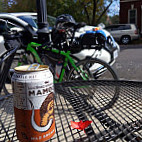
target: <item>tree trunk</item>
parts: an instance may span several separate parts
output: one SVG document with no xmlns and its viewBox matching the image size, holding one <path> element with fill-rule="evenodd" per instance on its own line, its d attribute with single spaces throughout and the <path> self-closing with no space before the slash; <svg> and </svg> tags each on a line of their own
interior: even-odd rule
<svg viewBox="0 0 142 142">
<path fill-rule="evenodd" d="M 93 0 L 93 9 L 92 22 L 92 23 L 90 24 L 95 25 L 96 19 L 96 13 L 97 5 L 96 0 Z"/>
<path fill-rule="evenodd" d="M 109 5 L 108 5 L 99 17 L 96 22 L 97 24 L 99 22 L 102 17 L 111 5 L 112 4 L 112 0 L 111 1 Z"/>
<path fill-rule="evenodd" d="M 89 14 L 87 10 L 87 5 L 84 4 L 84 2 L 82 2 L 79 0 L 80 4 L 83 5 L 84 11 L 86 14 L 87 22 L 90 26 L 90 23 L 91 25 L 90 18 Z"/>
</svg>

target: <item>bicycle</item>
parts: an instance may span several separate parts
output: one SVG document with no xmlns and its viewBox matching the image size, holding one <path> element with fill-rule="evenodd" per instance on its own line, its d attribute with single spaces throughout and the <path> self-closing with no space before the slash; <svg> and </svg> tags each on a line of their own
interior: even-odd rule
<svg viewBox="0 0 142 142">
<path fill-rule="evenodd" d="M 49 64 L 49 65 L 51 69 L 53 74 L 54 74 L 55 63 L 57 62 L 59 58 L 55 57 L 53 57 L 49 54 L 53 53 L 59 55 L 61 55 L 64 59 L 63 64 L 63 68 L 62 70 L 58 81 L 60 82 L 64 80 L 63 79 L 65 71 L 66 70 L 69 72 L 70 71 L 66 69 L 69 69 L 69 67 L 71 71 L 72 70 L 72 73 L 76 71 L 77 71 L 77 67 L 76 68 L 74 60 L 75 61 L 76 59 L 78 63 L 77 66 L 80 66 L 83 64 L 87 63 L 88 61 L 91 62 L 89 66 L 91 67 L 91 63 L 92 64 L 96 62 L 98 62 L 95 64 L 101 64 L 99 65 L 101 66 L 97 65 L 96 71 L 94 68 L 93 74 L 95 74 L 94 78 L 98 79 L 106 69 L 104 68 L 108 68 L 108 69 L 111 73 L 114 79 L 119 79 L 115 76 L 117 76 L 111 67 L 106 63 L 98 59 L 91 59 L 87 58 L 82 61 L 79 61 L 77 58 L 70 54 L 72 52 L 69 50 L 71 46 L 69 44 L 69 47 L 66 43 L 62 46 L 67 46 L 67 47 L 60 47 L 56 48 L 55 46 L 57 46 L 57 42 L 55 45 L 50 41 L 49 43 L 45 43 L 44 46 L 41 47 L 41 44 L 34 42 L 29 43 L 24 54 L 22 55 L 25 56 L 26 58 L 32 56 L 33 56 L 31 63 L 36 61 L 37 62 L 41 64 L 43 60 L 45 64 Z M 72 74 L 70 72 L 68 77 L 65 78 L 68 80 L 72 78 Z M 73 38 L 76 29 L 81 27 L 83 25 L 77 25 L 76 28 L 73 33 Z M 29 63 L 27 58 L 25 63 L 24 61 L 24 65 L 26 62 L 26 64 Z M 89 75 L 93 78 L 92 74 L 90 73 L 87 74 Z M 97 49 L 97 47 L 94 47 L 94 48 L 98 50 L 102 47 L 100 47 Z M 26 57 L 26 55 L 25 54 L 28 54 L 31 55 Z M 51 62 L 54 62 L 54 65 L 51 65 Z M 56 49 L 51 48 L 53 45 L 55 48 Z M 103 72 L 98 71 L 99 70 L 101 70 L 102 68 Z M 84 80 L 87 79 L 84 75 Z M 47 46 L 50 46 L 50 48 L 47 48 Z M 72 47 L 72 49 L 77 49 L 73 47 Z M 47 52 L 46 54 L 42 52 Z M 103 67 L 103 66 L 107 66 L 108 67 Z M 88 70 L 89 73 L 89 71 L 87 68 L 86 71 Z M 71 67 L 72 67 L 74 68 L 71 69 Z M 38 47 L 39 45 L 40 47 L 40 48 Z M 76 44 L 75 46 L 77 47 Z M 69 60 L 69 65 L 68 63 Z M 94 72 L 96 72 L 97 70 L 97 73 Z M 75 26 L 74 24 L 73 26 Z M 72 38 L 71 40 L 73 40 Z M 79 50 L 81 50 L 80 48 Z M 22 64 L 21 62 L 20 64 Z M 99 72 L 99 76 L 98 74 Z M 59 35 L 60 37 L 60 34 Z M 60 43 L 60 40 L 59 41 Z M 49 45 L 46 45 L 47 44 Z M 75 80 L 75 77 L 74 78 Z"/>
<path fill-rule="evenodd" d="M 60 58 L 64 58 L 63 65 L 63 73 L 64 71 L 65 73 L 64 68 L 68 69 L 66 68 L 67 64 L 69 66 L 67 67 L 71 69 L 71 65 L 76 71 L 77 69 L 74 64 L 76 63 L 75 61 L 79 62 L 83 62 L 77 64 L 79 65 L 83 63 L 86 61 L 91 61 L 90 65 L 91 68 L 91 62 L 92 64 L 94 60 L 92 58 L 91 60 L 88 57 L 82 61 L 78 61 L 80 60 L 78 59 L 71 54 L 74 49 L 76 50 L 76 48 L 79 45 L 72 45 L 76 47 L 72 47 L 71 42 L 72 44 L 73 39 L 68 38 L 71 40 L 71 41 L 69 45 L 66 44 L 68 43 L 64 39 L 63 43 L 64 42 L 62 45 L 61 40 L 57 39 L 60 42 L 56 42 L 54 39 L 53 43 L 51 40 L 43 45 L 41 47 L 41 44 L 34 42 L 29 43 L 26 49 L 26 53 L 32 56 L 33 56 L 32 62 L 33 61 L 35 61 L 41 64 L 44 59 L 44 61 L 45 64 L 50 64 L 48 65 L 53 68 L 51 68 L 51 70 L 55 70 L 53 69 L 55 66 L 55 64 Z M 100 50 L 103 46 L 104 45 L 100 45 L 100 47 L 96 47 L 96 46 L 91 49 L 93 49 Z M 73 33 L 72 37 L 74 37 L 75 30 L 78 28 L 79 28 L 83 25 L 76 25 L 77 28 L 76 27 Z M 64 73 L 63 75 L 61 71 L 61 77 L 59 78 L 59 82 L 63 81 L 63 79 Z M 109 66 L 108 64 L 100 60 L 95 58 L 99 63 L 102 62 L 104 63 L 101 64 L 107 64 L 107 66 Z M 51 62 L 54 64 L 54 66 L 52 65 L 50 66 Z M 79 49 L 80 50 L 81 50 L 80 46 Z M 53 73 L 54 75 L 54 71 L 52 71 Z M 61 34 L 58 35 L 61 36 Z M 65 38 L 67 39 L 66 36 Z M 94 55 L 93 53 L 92 56 Z M 69 60 L 69 65 L 68 63 Z M 74 24 L 73 26 L 75 26 Z M 99 46 L 98 44 L 97 46 Z M 91 58 L 93 57 L 89 57 Z M 55 54 L 57 55 L 54 55 Z M 68 78 L 69 80 L 69 77 Z"/>
<path fill-rule="evenodd" d="M 32 60 L 42 64 L 42 63 L 50 65 L 49 66 L 49 67 L 55 77 L 55 64 L 58 60 L 62 60 L 62 68 L 60 74 L 58 78 L 55 82 L 60 82 L 70 80 L 70 81 L 73 80 L 105 80 L 107 79 L 112 80 L 118 80 L 118 78 L 116 74 L 109 64 L 108 64 L 105 62 L 96 58 L 88 57 L 85 59 L 80 61 L 76 59 L 71 55 L 71 48 L 75 48 L 73 47 L 71 47 L 71 43 L 68 47 L 66 42 L 56 49 L 55 46 L 58 46 L 51 41 L 43 44 L 41 44 L 34 42 L 29 43 L 26 49 L 27 55 L 29 52 L 32 56 L 33 54 L 34 60 Z M 114 89 L 114 93 L 115 92 L 113 97 L 108 99 L 104 108 L 104 105 L 100 110 L 105 109 L 109 106 L 113 104 L 114 104 L 118 97 L 119 92 L 119 88 L 117 87 L 115 88 Z M 98 47 L 91 47 L 98 50 L 104 46 L 99 43 Z M 59 56 L 55 56 L 56 53 Z M 59 57 L 59 58 L 56 57 L 60 56 Z M 70 50 L 67 49 L 69 49 L 70 47 Z M 51 54 L 52 52 L 52 56 Z"/>
<path fill-rule="evenodd" d="M 51 47 L 55 47 L 54 46 L 53 42 L 49 42 L 44 44 L 40 44 L 33 42 L 32 42 L 28 44 L 27 51 L 29 51 L 24 53 L 28 54 L 29 53 L 31 54 L 36 53 L 37 56 L 34 57 L 37 59 L 39 59 L 39 63 L 42 63 L 43 61 L 43 57 L 44 55 L 44 59 L 47 63 L 47 53 L 55 53 L 59 55 L 61 55 L 63 63 L 63 64 L 60 76 L 59 74 L 59 79 L 55 82 L 60 82 L 68 80 L 78 80 L 83 79 L 81 80 L 97 79 L 97 80 L 101 78 L 104 75 L 102 74 L 106 74 L 108 71 L 113 80 L 118 80 L 117 76 L 111 67 L 106 63 L 100 60 L 96 59 L 92 59 L 91 57 L 87 58 L 84 60 L 80 61 L 76 64 L 74 59 L 73 59 L 70 54 L 72 52 L 67 49 L 67 51 L 65 46 L 70 47 L 72 46 L 68 45 L 70 46 L 67 46 L 66 42 L 59 48 L 62 48 L 62 50 L 60 49 L 55 49 Z M 115 88 L 115 91 L 114 96 L 108 99 L 108 102 L 106 102 L 106 105 L 102 107 L 102 109 L 106 109 L 109 106 L 113 104 L 116 100 L 118 96 L 118 88 Z M 90 70 L 90 67 L 98 65 L 96 66 L 100 65 L 93 71 L 93 74 Z M 49 67 L 54 75 L 54 63 L 52 68 L 49 63 Z M 4 90 L 6 94 L 10 94 L 9 93 L 5 87 L 4 86 Z M 98 49 L 102 47 L 102 46 L 98 48 Z M 78 24 L 77 27 L 79 27 Z M 32 52 L 28 52 L 30 51 L 32 51 Z M 105 70 L 105 73 L 104 72 Z"/>
<path fill-rule="evenodd" d="M 8 50 L 4 52 L 0 57 L 0 93 L 2 96 L 2 91 L 3 89 L 4 93 L 0 100 L 4 99 L 4 98 L 9 96 L 13 94 L 9 93 L 5 85 L 6 79 L 8 75 L 10 67 L 14 58 L 16 52 L 20 47 L 22 44 L 21 40 L 22 34 L 23 33 L 19 33 L 11 31 L 8 30 L 7 23 L 5 20 L 0 19 L 0 35 L 4 36 L 5 41 L 5 45 L 7 49 Z"/>
</svg>

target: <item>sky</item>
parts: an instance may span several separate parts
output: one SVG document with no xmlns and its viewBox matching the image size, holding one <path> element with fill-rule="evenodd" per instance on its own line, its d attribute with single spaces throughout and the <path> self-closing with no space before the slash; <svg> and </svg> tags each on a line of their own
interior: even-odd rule
<svg viewBox="0 0 142 142">
<path fill-rule="evenodd" d="M 110 7 L 109 10 L 111 11 L 107 14 L 111 16 L 115 15 L 119 15 L 120 4 L 120 0 L 112 0 L 114 1 Z"/>
</svg>

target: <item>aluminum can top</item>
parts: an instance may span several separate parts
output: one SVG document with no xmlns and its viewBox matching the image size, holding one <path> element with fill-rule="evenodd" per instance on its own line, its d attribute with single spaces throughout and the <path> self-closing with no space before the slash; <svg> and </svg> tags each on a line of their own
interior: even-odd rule
<svg viewBox="0 0 142 142">
<path fill-rule="evenodd" d="M 34 72 L 41 71 L 49 69 L 50 68 L 46 65 L 41 65 L 37 63 L 34 63 L 30 65 L 25 65 L 16 67 L 13 69 L 17 72 Z"/>
</svg>

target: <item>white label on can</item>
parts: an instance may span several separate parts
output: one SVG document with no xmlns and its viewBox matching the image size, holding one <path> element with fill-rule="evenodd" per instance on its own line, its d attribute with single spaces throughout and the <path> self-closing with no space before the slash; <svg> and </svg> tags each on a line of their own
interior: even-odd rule
<svg viewBox="0 0 142 142">
<path fill-rule="evenodd" d="M 14 95 L 14 106 L 19 109 L 32 110 L 32 106 L 34 106 L 34 109 L 40 109 L 41 106 L 43 102 L 46 98 L 51 92 L 54 92 L 53 83 L 53 78 L 52 74 L 45 74 L 47 73 L 40 74 L 36 73 L 32 73 L 29 75 L 23 75 L 22 73 L 20 77 L 20 74 L 16 75 L 17 76 L 19 75 L 15 81 L 13 78 L 12 82 L 14 90 L 13 89 Z M 32 101 L 32 105 L 31 103 Z"/>
</svg>

